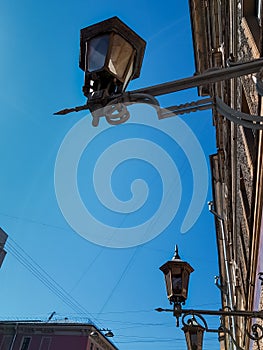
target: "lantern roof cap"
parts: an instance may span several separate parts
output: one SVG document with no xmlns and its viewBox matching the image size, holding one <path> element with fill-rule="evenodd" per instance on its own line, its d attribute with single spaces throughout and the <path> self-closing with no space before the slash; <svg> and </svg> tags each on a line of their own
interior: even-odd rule
<svg viewBox="0 0 263 350">
<path fill-rule="evenodd" d="M 185 266 L 185 268 L 191 272 L 195 271 L 194 270 L 192 266 L 187 262 L 182 260 L 179 255 L 178 248 L 178 247 L 176 244 L 174 255 L 172 259 L 168 261 L 160 267 L 160 270 L 164 272 L 165 271 L 169 270 L 173 266 Z"/>
</svg>

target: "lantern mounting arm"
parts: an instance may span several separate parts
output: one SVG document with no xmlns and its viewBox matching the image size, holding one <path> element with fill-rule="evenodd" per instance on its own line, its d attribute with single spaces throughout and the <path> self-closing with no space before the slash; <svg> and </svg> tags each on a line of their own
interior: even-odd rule
<svg viewBox="0 0 263 350">
<path fill-rule="evenodd" d="M 241 317 L 253 319 L 259 319 L 263 320 L 263 310 L 257 311 L 233 310 L 209 310 L 187 309 L 183 309 L 180 303 L 174 303 L 174 309 L 169 309 L 157 308 L 156 311 L 161 312 L 173 312 L 173 314 L 176 318 L 176 326 L 179 327 L 179 318 L 182 317 L 182 322 L 183 326 L 190 324 L 189 319 L 186 323 L 187 318 L 192 317 L 191 321 L 194 320 L 197 325 L 201 327 L 207 332 L 211 332 L 220 334 L 221 333 L 227 333 L 231 338 L 234 344 L 238 350 L 243 350 L 237 343 L 233 335 L 230 330 L 225 327 L 222 322 L 222 318 L 227 317 Z M 257 323 L 253 323 L 251 327 L 251 334 L 246 328 L 246 333 L 248 337 L 258 343 L 263 337 L 263 326 Z M 221 316 L 221 323 L 218 329 L 213 329 L 209 328 L 207 323 L 203 315 L 212 316 Z M 196 317 L 200 320 L 202 324 L 196 321 Z"/>
<path fill-rule="evenodd" d="M 175 317 L 179 319 L 182 315 L 192 315 L 197 314 L 202 315 L 217 316 L 221 316 L 225 317 L 230 316 L 244 317 L 251 318 L 259 318 L 263 320 L 263 310 L 259 311 L 255 311 L 235 310 L 204 310 L 188 309 L 184 309 L 182 308 L 180 303 L 174 303 L 174 308 L 172 309 L 168 309 L 158 308 L 154 309 L 158 312 L 172 312 Z"/>
<path fill-rule="evenodd" d="M 170 309 L 156 308 L 155 310 L 158 312 L 173 312 L 175 317 L 176 315 L 180 316 L 186 314 L 193 314 L 197 313 L 202 315 L 219 316 L 235 316 L 242 317 L 257 318 L 261 318 L 263 321 L 263 310 L 257 311 L 234 310 L 208 310 L 188 309 L 184 309 L 177 307 L 177 305 L 175 302 L 175 307 L 174 309 Z"/>
<path fill-rule="evenodd" d="M 218 97 L 201 99 L 196 101 L 165 108 L 161 108 L 158 101 L 155 97 L 172 93 L 187 89 L 206 85 L 258 72 L 256 86 L 258 94 L 263 96 L 263 75 L 262 71 L 263 63 L 263 57 L 249 62 L 231 63 L 227 68 L 212 68 L 203 73 L 189 77 L 147 87 L 127 92 L 108 94 L 98 97 L 90 95 L 85 105 L 64 109 L 53 114 L 63 115 L 88 109 L 91 111 L 93 117 L 92 126 L 97 126 L 101 117 L 105 117 L 108 122 L 113 125 L 124 123 L 129 119 L 130 115 L 127 106 L 134 103 L 145 103 L 150 104 L 156 109 L 159 119 L 164 119 L 173 116 L 214 108 L 222 115 L 229 120 L 245 127 L 258 130 L 263 129 L 262 121 L 262 117 L 254 115 L 250 115 L 233 109 L 228 106 Z"/>
<path fill-rule="evenodd" d="M 93 118 L 92 125 L 97 126 L 101 117 L 105 117 L 110 124 L 115 125 L 123 123 L 129 119 L 130 114 L 126 106 L 136 103 L 144 103 L 149 104 L 155 108 L 157 112 L 159 119 L 162 119 L 162 110 L 157 99 L 153 96 L 145 93 L 126 92 L 119 94 L 108 95 L 102 98 L 91 97 L 85 105 L 75 107 L 71 108 L 67 108 L 54 113 L 54 115 L 64 115 L 73 112 L 78 112 L 84 110 L 90 110 Z M 192 104 L 186 104 L 184 108 L 193 108 Z M 177 108 L 175 106 L 171 108 Z"/>
<path fill-rule="evenodd" d="M 145 93 L 154 96 L 159 96 L 180 91 L 191 88 L 197 87 L 230 79 L 239 77 L 245 75 L 252 74 L 260 71 L 263 66 L 263 57 L 258 59 L 253 60 L 246 62 L 239 62 L 225 68 L 217 68 L 217 67 L 209 69 L 206 72 L 189 77 L 148 87 L 139 89 L 132 91 L 134 93 Z"/>
</svg>

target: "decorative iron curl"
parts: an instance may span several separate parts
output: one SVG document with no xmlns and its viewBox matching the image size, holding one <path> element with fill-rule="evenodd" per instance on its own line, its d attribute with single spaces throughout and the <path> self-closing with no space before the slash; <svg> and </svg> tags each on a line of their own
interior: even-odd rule
<svg viewBox="0 0 263 350">
<path fill-rule="evenodd" d="M 218 333 L 221 333 L 222 332 L 229 335 L 237 350 L 245 350 L 239 346 L 234 337 L 231 331 L 224 326 L 222 324 L 218 329 Z"/>
<path fill-rule="evenodd" d="M 251 335 L 247 329 L 246 330 L 246 334 L 251 340 L 256 341 L 258 345 L 258 349 L 260 350 L 259 344 L 258 343 L 263 337 L 263 327 L 260 325 L 256 323 L 252 325 L 251 330 L 252 334 Z M 243 348 L 239 346 L 234 337 L 231 331 L 221 324 L 221 325 L 218 330 L 218 333 L 222 332 L 229 335 L 234 344 L 237 349 L 238 350 L 244 350 Z"/>
<path fill-rule="evenodd" d="M 126 106 L 136 103 L 143 103 L 148 104 L 152 106 L 156 109 L 159 119 L 161 119 L 161 109 L 158 101 L 155 97 L 151 95 L 146 93 L 134 92 L 127 92 L 120 94 L 116 94 L 112 96 L 108 96 L 103 99 L 95 99 L 87 102 L 85 105 L 72 108 L 67 108 L 57 112 L 53 115 L 64 115 L 73 112 L 78 112 L 84 110 L 90 110 L 93 118 L 92 123 L 93 126 L 98 126 L 101 117 L 105 117 L 108 122 L 113 125 L 121 124 L 125 122 L 130 118 L 130 114 Z"/>
<path fill-rule="evenodd" d="M 255 341 L 258 341 L 262 339 L 263 337 L 263 326 L 257 323 L 254 323 L 251 328 L 252 336 L 248 331 L 247 329 L 247 334 L 249 338 Z"/>
<path fill-rule="evenodd" d="M 202 327 L 207 332 L 211 331 L 210 330 L 207 323 L 205 319 L 201 314 L 192 312 L 190 312 L 183 315 L 182 318 L 181 323 L 182 321 L 183 326 L 187 326 L 187 325 L 191 324 L 191 321 L 194 320 L 198 326 Z M 202 324 L 197 321 L 196 316 L 200 321 L 201 319 Z M 191 319 L 188 318 L 191 316 Z"/>
<path fill-rule="evenodd" d="M 112 125 L 116 125 L 124 123 L 130 118 L 130 114 L 128 110 L 127 106 L 137 103 L 142 103 L 151 105 L 155 108 L 159 118 L 161 114 L 161 109 L 158 100 L 152 96 L 148 94 L 140 93 L 125 93 L 115 98 L 111 99 L 109 96 L 109 101 L 107 105 L 101 108 L 101 106 L 97 106 L 98 110 L 93 106 L 92 116 L 93 118 L 92 125 L 97 126 L 99 122 L 99 118 L 106 116 L 105 117 L 108 123 Z"/>
<path fill-rule="evenodd" d="M 260 350 L 259 343 L 258 343 L 263 337 L 263 326 L 257 323 L 253 323 L 251 327 L 249 328 L 252 330 L 247 329 L 247 326 L 245 330 L 247 336 L 252 340 L 257 342 L 258 346 L 258 349 Z M 234 336 L 231 331 L 222 324 L 222 321 L 221 324 L 218 330 L 218 333 L 222 332 L 229 335 L 237 349 L 238 350 L 244 350 L 243 348 L 238 345 Z M 251 319 L 254 318 L 254 314 L 253 316 L 242 316 L 245 317 L 247 321 L 247 319 Z M 261 315 L 257 314 L 256 317 L 257 318 L 261 319 L 263 322 L 263 318 Z"/>
<path fill-rule="evenodd" d="M 227 105 L 218 97 L 216 97 L 215 100 L 215 104 L 217 112 L 229 120 L 236 124 L 238 124 L 244 127 L 256 130 L 263 130 L 263 116 L 252 115 L 241 112 L 233 109 Z"/>
<path fill-rule="evenodd" d="M 124 104 L 120 103 L 114 103 L 114 101 L 107 105 L 108 106 L 104 107 L 104 111 L 105 117 L 108 123 L 112 125 L 116 125 L 121 124 L 125 122 L 130 118 L 130 114 L 127 108 Z"/>
</svg>

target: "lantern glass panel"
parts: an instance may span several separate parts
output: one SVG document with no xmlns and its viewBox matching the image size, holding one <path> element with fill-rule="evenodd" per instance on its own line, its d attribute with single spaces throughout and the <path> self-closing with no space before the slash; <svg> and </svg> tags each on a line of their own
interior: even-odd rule
<svg viewBox="0 0 263 350">
<path fill-rule="evenodd" d="M 187 345 L 188 350 L 202 350 L 203 338 L 204 329 L 200 326 L 187 326 L 182 329 L 184 330 L 186 339 Z"/>
<path fill-rule="evenodd" d="M 130 60 L 133 58 L 134 54 L 134 50 L 131 44 L 130 44 L 123 38 L 119 35 L 118 34 L 114 34 L 111 44 L 111 51 L 109 57 L 108 68 L 112 73 L 116 75 L 118 79 L 123 80 L 124 80 L 125 76 L 125 72 L 130 68 Z"/>
<path fill-rule="evenodd" d="M 134 59 L 135 55 L 133 55 L 133 56 L 130 63 L 129 68 L 126 75 L 124 83 L 124 90 L 128 84 L 130 79 L 132 76 L 132 75 L 134 68 Z"/>
<path fill-rule="evenodd" d="M 176 274 L 178 275 L 173 275 L 172 278 L 172 284 L 173 294 L 177 295 L 182 293 L 182 275 L 180 274 Z"/>
<path fill-rule="evenodd" d="M 183 288 L 186 294 L 187 297 L 188 288 L 189 280 L 189 271 L 185 270 L 184 269 L 183 278 Z"/>
<path fill-rule="evenodd" d="M 90 72 L 96 71 L 102 69 L 105 63 L 105 60 L 108 52 L 110 35 L 108 34 L 103 34 L 105 35 L 98 36 L 91 39 L 86 45 L 87 45 L 86 52 L 86 70 Z"/>
<path fill-rule="evenodd" d="M 171 271 L 167 271 L 165 274 L 165 279 L 167 294 L 168 298 L 172 296 L 172 290 L 171 275 Z"/>
<path fill-rule="evenodd" d="M 194 332 L 190 334 L 191 350 L 197 350 L 198 348 L 198 341 L 197 332 Z"/>
</svg>

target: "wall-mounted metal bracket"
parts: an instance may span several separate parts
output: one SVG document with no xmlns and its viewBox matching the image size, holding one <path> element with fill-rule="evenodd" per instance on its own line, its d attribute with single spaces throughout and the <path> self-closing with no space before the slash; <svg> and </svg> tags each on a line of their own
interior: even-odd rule
<svg viewBox="0 0 263 350">
<path fill-rule="evenodd" d="M 135 90 L 95 99 L 88 100 L 85 105 L 62 110 L 53 114 L 60 115 L 64 115 L 74 111 L 76 112 L 87 109 L 91 111 L 93 118 L 93 125 L 97 126 L 100 118 L 104 116 L 110 124 L 118 124 L 126 122 L 130 116 L 126 105 L 133 103 L 146 103 L 151 104 L 156 107 L 159 119 L 162 119 L 181 114 L 194 112 L 201 110 L 209 109 L 214 107 L 218 113 L 233 122 L 252 129 L 263 130 L 262 120 L 263 122 L 263 117 L 246 114 L 235 110 L 226 105 L 219 97 L 204 99 L 166 108 L 166 111 L 163 113 L 155 97 L 181 91 L 187 89 L 215 83 L 250 74 L 257 73 L 257 81 L 256 85 L 258 93 L 263 97 L 263 57 L 252 61 L 232 64 L 229 67 L 223 68 L 210 69 L 206 72 L 189 77 Z"/>
<path fill-rule="evenodd" d="M 183 309 L 181 306 L 175 305 L 173 309 L 168 309 L 158 308 L 154 310 L 161 312 L 173 312 L 173 315 L 177 318 L 176 325 L 178 328 L 179 324 L 179 320 L 182 316 L 182 323 L 185 327 L 186 323 L 186 318 L 191 316 L 197 318 L 202 322 L 201 326 L 205 329 L 206 332 L 217 332 L 219 335 L 223 333 L 228 334 L 232 338 L 233 342 L 238 350 L 244 350 L 237 343 L 231 331 L 224 326 L 222 321 L 226 317 L 243 317 L 246 321 L 259 319 L 263 320 L 263 310 L 259 311 L 230 310 L 205 310 L 187 309 Z M 254 322 L 251 327 L 251 331 L 246 330 L 247 336 L 252 340 L 258 343 L 263 337 L 263 327 L 261 324 Z M 210 316 L 220 316 L 221 320 L 220 325 L 218 329 L 212 329 L 208 327 L 208 324 L 203 315 Z"/>
</svg>

